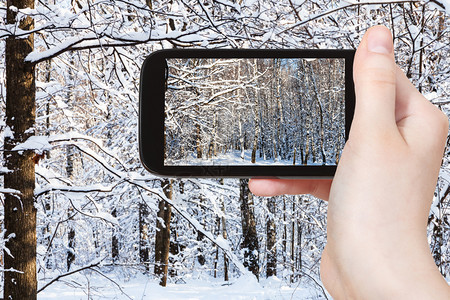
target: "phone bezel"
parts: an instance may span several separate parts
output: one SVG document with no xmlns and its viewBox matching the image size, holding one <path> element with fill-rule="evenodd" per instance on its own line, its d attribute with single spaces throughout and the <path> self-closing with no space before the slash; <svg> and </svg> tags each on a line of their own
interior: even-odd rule
<svg viewBox="0 0 450 300">
<path fill-rule="evenodd" d="M 310 49 L 208 49 L 167 49 L 155 51 L 145 59 L 141 69 L 139 91 L 139 151 L 142 164 L 150 172 L 160 176 L 169 177 L 217 177 L 256 178 L 332 178 L 336 170 L 336 166 L 305 166 L 301 165 L 289 166 L 272 166 L 262 165 L 255 166 L 249 165 L 241 166 L 164 166 L 164 110 L 166 59 L 175 58 L 345 58 L 345 141 L 347 141 L 354 111 L 355 101 L 353 78 L 353 64 L 354 50 Z"/>
</svg>

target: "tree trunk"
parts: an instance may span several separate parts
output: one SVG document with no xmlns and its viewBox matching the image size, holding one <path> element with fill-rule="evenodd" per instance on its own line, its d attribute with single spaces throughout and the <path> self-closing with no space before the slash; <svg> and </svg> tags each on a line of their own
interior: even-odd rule
<svg viewBox="0 0 450 300">
<path fill-rule="evenodd" d="M 204 235 L 201 231 L 197 231 L 197 237 L 196 239 L 198 243 L 197 244 L 197 251 L 198 251 L 197 256 L 197 260 L 201 266 L 205 265 L 206 261 L 205 254 L 204 256 L 203 249 L 204 251 L 203 246 Z M 204 218 L 203 200 L 203 196 L 199 194 L 199 203 L 198 208 L 197 215 L 201 215 L 201 223 L 204 228 L 205 221 Z"/>
<path fill-rule="evenodd" d="M 178 254 L 180 254 L 185 248 L 185 246 L 181 244 L 178 238 L 178 231 L 177 233 L 178 226 L 177 224 L 178 220 L 172 218 L 171 221 L 171 233 L 172 239 L 170 242 L 169 251 L 169 258 L 168 262 L 170 265 L 174 265 L 178 262 L 177 259 Z M 168 275 L 171 277 L 175 277 L 179 274 L 178 273 L 176 268 L 170 268 L 172 269 L 168 270 Z M 170 256 L 171 254 L 172 256 L 171 258 Z"/>
<path fill-rule="evenodd" d="M 48 222 L 40 233 L 44 236 L 45 245 L 49 250 L 51 246 L 51 240 L 50 225 Z M 51 208 L 51 199 L 55 195 L 47 195 L 45 199 L 44 205 L 45 219 L 49 218 L 52 213 Z M 50 107 L 51 101 L 47 101 L 46 106 L 46 136 L 50 136 L 50 130 L 51 132 L 50 124 L 51 126 L 50 119 Z M 44 79 L 46 83 L 50 83 L 51 79 L 52 61 L 48 60 L 46 63 L 46 68 L 45 79 Z M 46 254 L 45 261 L 46 261 L 45 265 L 47 269 L 53 269 L 52 258 L 52 251 L 47 251 L 47 256 Z M 50 151 L 46 151 L 46 159 L 50 159 Z M 39 273 L 42 267 L 41 265 L 37 272 Z"/>
<path fill-rule="evenodd" d="M 217 278 L 217 274 L 219 255 L 219 248 L 217 244 L 215 246 L 216 249 L 215 250 L 214 270 L 214 278 Z M 216 219 L 216 229 L 215 236 L 217 236 L 220 234 L 221 222 L 221 218 L 218 216 Z"/>
<path fill-rule="evenodd" d="M 145 270 L 149 272 L 149 253 L 150 249 L 149 244 L 149 231 L 148 216 L 149 214 L 148 209 L 145 203 L 140 203 L 139 206 L 139 255 L 140 263 L 145 265 Z"/>
<path fill-rule="evenodd" d="M 73 219 L 69 219 L 68 222 L 68 237 L 67 235 L 68 240 L 67 253 L 66 261 L 67 267 L 67 271 L 70 271 L 70 268 L 76 257 L 75 252 L 75 240 L 76 232 L 75 232 Z M 66 145 L 66 171 L 67 177 L 72 181 L 73 175 L 74 166 L 73 155 L 74 155 L 73 150 L 73 145 Z M 72 216 L 74 211 L 71 206 L 68 210 L 68 217 Z"/>
<path fill-rule="evenodd" d="M 34 204 L 35 168 L 33 159 L 34 151 L 11 151 L 15 146 L 21 143 L 34 134 L 35 112 L 35 69 L 34 65 L 24 62 L 25 57 L 34 49 L 34 38 L 33 33 L 26 38 L 7 37 L 5 53 L 6 61 L 6 124 L 12 134 L 4 137 L 4 153 L 5 167 L 12 171 L 4 174 L 4 187 L 16 190 L 21 194 L 5 194 L 4 212 L 6 236 L 11 238 L 5 244 L 11 255 L 4 253 L 4 269 L 18 270 L 4 272 L 4 299 L 36 299 L 37 287 L 36 264 L 36 209 Z M 34 9 L 34 0 L 8 0 L 7 7 L 14 6 L 19 9 L 28 8 Z M 20 21 L 19 28 L 23 30 L 31 30 L 35 27 L 33 19 L 26 17 Z M 14 24 L 17 13 L 8 8 L 7 13 L 7 24 Z"/>
<path fill-rule="evenodd" d="M 160 286 L 166 286 L 167 282 L 168 264 L 170 245 L 170 230 L 171 210 L 171 206 L 165 201 L 161 200 L 159 204 L 159 209 L 157 214 L 158 218 L 157 223 L 157 229 L 155 245 L 155 267 L 154 272 L 156 276 L 161 276 Z M 168 199 L 172 199 L 172 183 L 169 179 L 165 179 L 162 183 L 164 193 Z"/>
<path fill-rule="evenodd" d="M 313 96 L 314 101 L 316 101 L 317 105 L 318 114 L 320 127 L 319 135 L 319 139 L 320 149 L 317 149 L 317 146 L 314 140 L 312 144 L 314 148 L 313 149 L 314 162 L 316 162 L 318 153 L 320 150 L 320 154 L 322 159 L 322 165 L 325 165 L 326 161 L 326 159 L 324 147 L 324 133 L 323 112 L 322 103 L 320 98 L 319 87 L 317 85 L 315 76 L 316 72 L 313 68 L 312 64 L 309 64 L 310 73 L 312 78 L 311 81 L 313 88 L 314 91 Z M 320 69 L 320 64 L 319 67 Z"/>
<path fill-rule="evenodd" d="M 258 144 L 260 125 L 260 110 L 261 108 L 259 104 L 259 100 L 260 94 L 258 86 L 259 86 L 259 81 L 258 79 L 257 85 L 258 85 L 255 89 L 254 99 L 255 103 L 253 113 L 254 111 L 254 130 L 253 145 L 251 157 L 251 163 L 255 163 L 256 161 L 256 153 L 258 149 Z M 254 78 L 257 78 L 258 74 L 258 68 L 257 59 L 254 59 L 253 63 L 255 64 L 253 75 Z M 260 152 L 261 154 L 261 149 Z"/>
<path fill-rule="evenodd" d="M 243 234 L 243 241 L 241 246 L 244 250 L 244 265 L 250 271 L 259 279 L 259 264 L 258 260 L 259 254 L 259 249 L 257 233 L 256 228 L 256 223 L 253 210 L 253 202 L 252 195 L 249 190 L 248 185 L 248 179 L 240 179 L 240 191 L 241 213 L 241 218 Z"/>
<path fill-rule="evenodd" d="M 298 272 L 299 276 L 301 276 L 303 260 L 302 262 L 302 233 L 303 229 L 302 225 L 301 218 L 300 210 L 296 210 L 297 214 L 297 221 L 296 219 L 297 227 L 297 241 L 296 243 L 297 247 L 296 255 L 297 253 L 296 260 L 296 265 Z M 302 198 L 298 198 L 299 202 L 299 206 L 301 206 L 301 202 Z"/>
<path fill-rule="evenodd" d="M 201 130 L 199 122 L 198 124 L 197 122 L 195 126 L 196 134 L 196 144 L 197 158 L 202 158 L 202 153 L 201 136 Z"/>
<path fill-rule="evenodd" d="M 114 226 L 113 231 L 111 244 L 111 248 L 112 260 L 114 264 L 119 258 L 119 244 L 118 233 L 119 227 Z M 115 207 L 110 214 L 115 218 L 117 217 L 117 210 Z"/>
<path fill-rule="evenodd" d="M 296 206 L 297 196 L 294 196 L 292 200 L 292 204 L 291 231 L 291 247 L 290 251 L 291 257 L 290 261 L 291 267 L 291 280 L 290 278 L 291 283 L 294 282 L 295 270 L 295 251 L 296 247 L 295 238 L 295 225 L 296 221 L 294 217 L 296 214 Z"/>
<path fill-rule="evenodd" d="M 69 218 L 68 223 L 68 236 L 67 255 L 66 259 L 67 271 L 70 271 L 71 266 L 74 261 L 76 257 L 75 250 L 75 240 L 76 234 L 74 226 L 75 222 L 74 220 Z M 66 145 L 66 175 L 68 179 L 72 182 L 74 175 L 74 147 L 71 145 Z M 75 84 L 75 77 L 72 68 L 69 68 L 68 73 L 68 78 L 67 83 L 68 87 L 65 102 L 70 108 L 74 103 L 74 95 L 73 91 Z M 68 217 L 73 216 L 74 211 L 73 207 L 69 207 L 68 212 Z M 70 65 L 75 65 L 72 53 L 71 54 Z"/>
<path fill-rule="evenodd" d="M 75 244 L 75 231 L 73 227 L 69 225 L 68 240 L 67 259 L 66 258 L 67 266 L 67 271 L 70 271 L 70 268 L 72 264 L 75 260 L 75 249 L 74 251 Z M 73 210 L 69 210 L 69 216 L 73 214 Z"/>
<path fill-rule="evenodd" d="M 221 199 L 222 205 L 222 212 L 223 212 L 221 220 L 222 230 L 222 235 L 225 241 L 226 240 L 228 239 L 227 233 L 225 213 L 226 213 L 225 209 L 225 205 L 224 200 L 222 195 Z M 224 281 L 229 281 L 228 268 L 228 259 L 226 253 L 224 253 Z M 224 178 L 220 179 L 220 184 L 223 185 L 224 183 Z"/>
<path fill-rule="evenodd" d="M 276 273 L 277 262 L 276 239 L 276 233 L 275 216 L 276 200 L 273 196 L 267 199 L 267 207 L 270 214 L 267 218 L 266 225 L 266 233 L 267 237 L 266 241 L 267 251 L 267 261 L 266 276 L 267 278 L 271 276 L 276 276 L 277 272 Z"/>
</svg>

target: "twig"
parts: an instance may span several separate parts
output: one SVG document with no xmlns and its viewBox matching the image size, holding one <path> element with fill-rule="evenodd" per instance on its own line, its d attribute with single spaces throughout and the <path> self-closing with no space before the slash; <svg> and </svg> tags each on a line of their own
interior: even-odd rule
<svg viewBox="0 0 450 300">
<path fill-rule="evenodd" d="M 118 283 L 113 280 L 98 270 L 94 269 L 91 269 L 96 272 L 113 283 L 113 284 L 117 286 L 117 287 L 121 292 L 124 295 L 129 299 L 133 300 L 132 298 L 125 293 Z"/>
<path fill-rule="evenodd" d="M 56 277 L 42 287 L 43 288 L 38 289 L 37 293 L 41 292 L 42 291 L 49 286 L 60 279 L 64 277 L 66 277 L 76 273 L 87 269 L 91 269 L 94 267 L 98 266 L 103 260 L 103 259 L 95 263 L 89 265 L 60 275 Z"/>
</svg>

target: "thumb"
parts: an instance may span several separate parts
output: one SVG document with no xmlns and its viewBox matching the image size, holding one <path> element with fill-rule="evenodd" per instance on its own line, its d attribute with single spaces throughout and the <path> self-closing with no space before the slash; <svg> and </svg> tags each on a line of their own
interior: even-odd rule
<svg viewBox="0 0 450 300">
<path fill-rule="evenodd" d="M 390 32 L 385 26 L 376 26 L 369 29 L 364 36 L 355 55 L 353 72 L 355 87 L 356 102 L 354 119 L 352 125 L 351 135 L 365 136 L 369 138 L 376 136 L 383 136 L 392 130 L 396 130 L 395 110 L 396 88 L 396 67 L 394 59 L 392 37 Z"/>
</svg>

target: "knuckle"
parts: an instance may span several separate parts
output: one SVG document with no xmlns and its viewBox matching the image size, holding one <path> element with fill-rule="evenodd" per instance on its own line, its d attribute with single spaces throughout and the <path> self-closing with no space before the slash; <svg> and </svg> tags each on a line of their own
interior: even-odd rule
<svg viewBox="0 0 450 300">
<path fill-rule="evenodd" d="M 367 67 L 361 70 L 361 73 L 355 78 L 355 82 L 361 82 L 373 84 L 378 85 L 395 85 L 396 83 L 395 73 L 391 70 L 387 68 L 379 67 Z"/>
<path fill-rule="evenodd" d="M 374 56 L 363 60 L 359 60 L 356 67 L 354 69 L 355 78 L 355 83 L 360 81 L 383 84 L 396 84 L 396 66 L 392 59 L 388 57 L 382 56 Z"/>
</svg>

